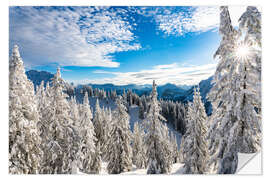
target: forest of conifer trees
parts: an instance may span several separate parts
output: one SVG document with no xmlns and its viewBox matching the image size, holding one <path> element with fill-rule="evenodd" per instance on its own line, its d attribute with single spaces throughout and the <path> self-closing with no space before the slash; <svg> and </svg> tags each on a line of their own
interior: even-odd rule
<svg viewBox="0 0 270 180">
<path fill-rule="evenodd" d="M 163 100 L 158 98 L 156 81 L 153 79 L 151 94 L 140 96 L 128 89 L 121 94 L 117 94 L 115 90 L 107 91 L 100 89 L 94 89 L 90 86 L 85 85 L 79 89 L 67 83 L 61 76 L 60 66 L 51 81 L 46 84 L 42 83 L 36 88 L 28 78 L 25 73 L 24 63 L 16 44 L 13 48 L 9 63 L 9 174 L 101 174 L 105 172 L 109 174 L 119 174 L 131 171 L 135 169 L 146 169 L 146 174 L 170 174 L 175 164 L 181 164 L 181 170 L 179 174 L 236 174 L 238 163 L 238 153 L 255 153 L 261 150 L 262 127 L 261 106 L 261 15 L 256 7 L 249 6 L 239 20 L 239 29 L 235 29 L 232 25 L 229 12 L 227 6 L 221 6 L 219 32 L 221 39 L 220 44 L 214 55 L 219 61 L 214 75 L 213 86 L 207 96 L 212 105 L 213 110 L 211 116 L 207 116 L 198 85 L 194 89 L 193 101 L 185 103 Z M 248 48 L 249 54 L 244 56 L 240 52 Z M 137 118 L 131 112 L 132 108 L 137 108 Z M 131 122 L 135 118 L 137 122 Z"/>
</svg>

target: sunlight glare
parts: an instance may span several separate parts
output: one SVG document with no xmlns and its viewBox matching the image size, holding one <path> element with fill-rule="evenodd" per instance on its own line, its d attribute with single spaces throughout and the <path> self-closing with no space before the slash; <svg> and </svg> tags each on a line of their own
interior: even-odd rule
<svg viewBox="0 0 270 180">
<path fill-rule="evenodd" d="M 243 60 L 245 60 L 249 57 L 250 53 L 250 49 L 248 45 L 244 44 L 240 44 L 237 48 L 235 53 L 238 59 Z"/>
</svg>

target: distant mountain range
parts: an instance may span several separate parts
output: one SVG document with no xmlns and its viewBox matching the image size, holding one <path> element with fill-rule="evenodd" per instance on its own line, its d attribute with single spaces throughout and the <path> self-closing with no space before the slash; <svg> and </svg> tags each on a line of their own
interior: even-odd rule
<svg viewBox="0 0 270 180">
<path fill-rule="evenodd" d="M 26 74 L 29 80 L 30 79 L 32 81 L 35 87 L 40 85 L 42 80 L 43 82 L 44 80 L 44 84 L 45 86 L 47 82 L 51 81 L 51 79 L 52 79 L 54 75 L 48 72 L 44 71 L 42 71 L 30 70 L 26 72 Z"/>
<path fill-rule="evenodd" d="M 179 101 L 185 103 L 193 100 L 193 92 L 194 86 L 182 85 L 178 86 L 174 84 L 168 83 L 164 85 L 162 85 L 157 87 L 157 91 L 160 99 L 161 98 L 167 100 Z M 87 84 L 93 88 L 95 88 L 104 89 L 105 91 L 116 90 L 118 94 L 120 94 L 125 90 L 132 90 L 132 91 L 140 96 L 143 95 L 148 95 L 150 94 L 152 89 L 152 85 L 148 84 L 144 85 L 137 85 L 133 84 L 125 85 L 103 84 Z M 45 85 L 53 76 L 54 75 L 48 72 L 44 71 L 41 71 L 31 70 L 26 72 L 27 77 L 32 81 L 35 86 L 40 85 L 41 81 L 43 80 Z M 207 101 L 206 97 L 212 86 L 211 82 L 213 78 L 213 76 L 212 76 L 207 79 L 203 80 L 199 83 L 200 91 L 202 97 L 202 101 L 204 102 L 207 114 L 211 114 L 211 103 Z M 80 88 L 84 85 L 78 85 L 77 88 Z"/>
</svg>

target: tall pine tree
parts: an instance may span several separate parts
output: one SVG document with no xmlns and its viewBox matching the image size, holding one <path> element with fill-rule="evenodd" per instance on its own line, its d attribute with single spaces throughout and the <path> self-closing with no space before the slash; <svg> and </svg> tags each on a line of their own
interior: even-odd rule
<svg viewBox="0 0 270 180">
<path fill-rule="evenodd" d="M 143 142 L 144 134 L 143 130 L 140 126 L 138 122 L 135 122 L 134 126 L 133 139 L 133 144 L 132 148 L 133 152 L 133 158 L 132 156 L 133 164 L 139 169 L 145 168 L 146 166 L 146 160 L 145 147 Z"/>
<path fill-rule="evenodd" d="M 238 142 L 239 146 L 238 151 L 244 153 L 254 153 L 261 149 L 261 144 L 261 15 L 256 7 L 249 6 L 244 14 L 239 18 L 240 24 L 240 29 L 242 36 L 242 38 L 239 43 L 238 48 L 246 48 L 246 54 L 239 55 L 235 54 L 238 58 L 239 63 L 238 68 L 238 72 L 236 76 L 238 75 L 238 84 L 239 92 L 237 92 L 238 97 L 237 102 L 237 106 L 233 107 L 240 121 L 240 129 Z"/>
<path fill-rule="evenodd" d="M 115 111 L 114 112 L 112 125 L 110 135 L 109 141 L 108 141 L 106 150 L 109 152 L 107 153 L 108 159 L 108 164 L 107 169 L 110 174 L 118 174 L 122 172 L 130 171 L 132 166 L 132 150 L 130 145 L 131 143 L 131 134 L 129 124 L 129 118 L 130 118 L 127 112 L 126 107 L 123 102 L 121 95 L 116 101 L 117 107 Z"/>
<path fill-rule="evenodd" d="M 212 104 L 213 110 L 210 122 L 211 125 L 209 130 L 211 158 L 210 164 L 212 173 L 219 173 L 224 174 L 233 173 L 236 171 L 238 162 L 237 149 L 237 142 L 239 134 L 241 120 L 238 117 L 237 110 L 239 95 L 239 86 L 240 84 L 239 77 L 236 71 L 239 62 L 234 54 L 237 47 L 237 40 L 239 35 L 232 25 L 228 9 L 225 5 L 220 8 L 220 26 L 219 31 L 222 38 L 220 45 L 214 56 L 219 56 L 219 60 L 213 81 L 213 86 L 208 95 L 208 97 Z"/>
<path fill-rule="evenodd" d="M 94 157 L 100 155 L 96 153 L 96 148 L 95 143 L 96 139 L 95 134 L 94 127 L 92 123 L 92 113 L 89 104 L 88 96 L 88 92 L 85 92 L 83 103 L 81 106 L 80 111 L 80 119 L 81 117 L 80 124 L 80 134 L 81 140 L 80 145 L 79 162 L 81 171 L 85 172 L 86 173 L 99 173 L 99 169 L 92 167 L 93 165 L 93 161 L 95 161 L 95 158 L 101 158 L 99 157 Z M 101 161 L 97 161 L 94 163 L 98 163 L 100 164 L 95 166 L 100 166 Z"/>
<path fill-rule="evenodd" d="M 52 80 L 52 87 L 48 88 L 49 99 L 48 103 L 47 124 L 48 127 L 46 147 L 46 155 L 44 158 L 42 168 L 42 173 L 51 174 L 69 174 L 73 173 L 74 167 L 76 161 L 77 153 L 79 149 L 78 133 L 75 128 L 73 120 L 70 114 L 70 108 L 69 104 L 67 100 L 67 95 L 63 91 L 64 85 L 64 81 L 61 77 L 60 70 L 58 67 L 57 72 Z"/>
<path fill-rule="evenodd" d="M 199 174 L 203 174 L 207 172 L 208 168 L 207 164 L 209 159 L 207 139 L 206 140 L 207 132 L 207 124 L 208 118 L 205 112 L 204 104 L 202 103 L 199 88 L 195 89 L 194 87 L 194 93 L 192 106 L 190 103 L 188 110 L 188 114 L 187 116 L 188 118 L 187 131 L 184 137 L 183 143 L 183 147 L 184 157 L 184 161 L 185 165 L 184 168 L 185 172 L 183 173 Z"/>
<path fill-rule="evenodd" d="M 147 148 L 148 167 L 147 172 L 149 174 L 158 174 L 169 173 L 171 169 L 171 163 L 168 163 L 172 160 L 171 159 L 169 155 L 169 147 L 163 141 L 164 139 L 169 137 L 164 137 L 164 126 L 161 121 L 166 121 L 166 120 L 160 113 L 161 109 L 159 103 L 157 99 L 157 93 L 155 81 L 153 81 L 153 87 L 151 97 L 150 105 L 148 113 L 143 123 L 146 131 L 145 143 Z"/>
<path fill-rule="evenodd" d="M 9 173 L 14 174 L 34 174 L 39 173 L 41 159 L 43 154 L 41 148 L 40 149 L 41 140 L 39 136 L 37 125 L 39 118 L 37 107 L 37 104 L 35 100 L 34 89 L 33 84 L 27 79 L 24 68 L 22 59 L 19 52 L 17 44 L 13 49 L 11 57 L 9 63 Z"/>
</svg>

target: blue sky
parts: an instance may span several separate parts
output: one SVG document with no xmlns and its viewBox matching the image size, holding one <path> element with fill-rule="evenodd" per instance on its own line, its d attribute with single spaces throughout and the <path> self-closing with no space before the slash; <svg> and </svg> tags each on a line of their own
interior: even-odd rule
<svg viewBox="0 0 270 180">
<path fill-rule="evenodd" d="M 158 84 L 173 83 L 179 85 L 185 84 L 190 85 L 196 84 L 200 81 L 209 77 L 214 73 L 217 61 L 213 59 L 213 55 L 219 44 L 220 38 L 218 34 L 219 14 L 219 7 L 215 6 L 209 7 L 204 6 L 196 7 L 155 7 L 9 7 L 9 35 L 10 51 L 14 44 L 18 44 L 27 70 L 32 69 L 49 71 L 54 74 L 57 66 L 61 66 L 63 78 L 70 82 L 86 84 L 84 83 L 112 83 L 120 85 L 127 84 L 151 84 L 154 78 Z M 234 6 L 229 8 L 234 27 L 238 25 L 237 20 L 245 10 L 245 6 Z"/>
</svg>

